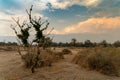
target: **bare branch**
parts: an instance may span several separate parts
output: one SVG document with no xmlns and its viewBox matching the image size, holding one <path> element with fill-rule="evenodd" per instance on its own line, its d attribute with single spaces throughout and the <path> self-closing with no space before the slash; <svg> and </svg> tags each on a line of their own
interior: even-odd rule
<svg viewBox="0 0 120 80">
<path fill-rule="evenodd" d="M 38 21 L 38 22 L 42 23 L 40 22 L 41 18 L 40 15 Z"/>
<path fill-rule="evenodd" d="M 17 32 L 15 28 L 16 27 L 12 27 L 14 25 L 9 26 L 11 27 L 11 28 L 11 30 L 12 28 L 17 36 Z"/>
<path fill-rule="evenodd" d="M 45 21 L 40 24 L 42 25 L 47 22 Z"/>
<path fill-rule="evenodd" d="M 30 23 L 34 25 L 34 22 L 33 24 L 31 14 L 33 6 L 32 4 L 29 12 L 28 11 L 26 8 L 27 15 L 28 13 Z"/>
<path fill-rule="evenodd" d="M 50 35 L 50 34 L 54 29 L 53 27 L 47 34 L 46 36 Z"/>
<path fill-rule="evenodd" d="M 46 30 L 48 27 L 49 23 L 50 22 L 46 21 L 47 22 L 46 27 L 41 30 L 42 31 Z"/>
<path fill-rule="evenodd" d="M 22 27 L 19 22 L 19 17 L 18 20 L 15 20 L 12 16 L 12 18 L 20 28 L 21 30 L 22 28 Z"/>
<path fill-rule="evenodd" d="M 25 26 L 27 21 L 25 19 L 22 24 L 22 28 Z"/>
<path fill-rule="evenodd" d="M 31 20 L 35 23 L 32 25 L 38 25 L 40 27 L 42 25 L 38 23 L 37 20 L 33 20 L 33 19 Z"/>
</svg>

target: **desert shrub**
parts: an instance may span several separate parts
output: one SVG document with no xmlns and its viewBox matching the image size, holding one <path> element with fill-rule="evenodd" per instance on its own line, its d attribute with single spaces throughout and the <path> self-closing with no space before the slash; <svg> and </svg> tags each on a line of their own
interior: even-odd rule
<svg viewBox="0 0 120 80">
<path fill-rule="evenodd" d="M 35 54 L 27 53 L 22 56 L 22 60 L 24 61 L 26 67 L 31 67 L 34 63 Z"/>
<path fill-rule="evenodd" d="M 91 52 L 91 50 L 85 49 L 86 50 L 79 51 L 75 57 L 73 58 L 72 62 L 74 62 L 74 63 L 86 68 L 88 68 L 87 58 L 88 56 Z"/>
<path fill-rule="evenodd" d="M 67 49 L 63 49 L 62 52 L 64 54 L 72 54 L 71 50 Z"/>
<path fill-rule="evenodd" d="M 0 47 L 0 50 L 5 51 L 14 51 L 15 49 L 15 47 L 13 46 L 2 46 L 4 47 Z"/>
<path fill-rule="evenodd" d="M 109 56 L 106 55 L 101 53 L 97 53 L 93 54 L 89 56 L 87 62 L 88 60 L 88 66 L 89 68 L 100 72 L 108 75 L 117 75 L 117 71 L 115 66 L 109 57 Z"/>
<path fill-rule="evenodd" d="M 62 52 L 58 52 L 54 51 L 48 49 L 48 51 L 47 49 L 44 53 L 43 51 L 43 55 L 48 55 L 52 56 L 53 59 L 51 59 L 53 63 L 54 62 L 55 62 L 61 59 L 64 59 L 63 54 Z"/>
<path fill-rule="evenodd" d="M 118 76 L 119 74 L 119 70 L 120 64 L 119 60 L 120 62 L 120 55 L 118 58 L 118 54 L 120 54 L 119 52 L 120 52 L 118 49 L 108 48 L 92 48 L 88 49 L 85 49 L 81 51 L 74 57 L 73 62 L 83 67 L 91 70 L 95 70 L 100 72 L 104 74 L 111 75 L 113 75 Z M 117 58 L 116 56 L 117 54 Z"/>
<path fill-rule="evenodd" d="M 36 65 L 34 66 L 37 67 L 49 66 L 53 65 L 51 64 L 58 61 L 61 59 L 63 59 L 63 55 L 59 52 L 54 52 L 50 50 L 42 50 L 40 55 L 38 56 L 38 60 Z M 32 67 L 35 63 L 37 54 L 34 54 L 37 52 L 34 51 L 29 52 L 31 53 L 27 53 L 22 56 L 22 60 L 24 61 L 26 67 Z"/>
</svg>

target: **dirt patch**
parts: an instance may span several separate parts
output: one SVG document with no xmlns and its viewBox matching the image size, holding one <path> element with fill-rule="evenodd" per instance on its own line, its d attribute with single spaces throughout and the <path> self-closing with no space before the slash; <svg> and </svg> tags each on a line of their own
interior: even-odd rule
<svg viewBox="0 0 120 80">
<path fill-rule="evenodd" d="M 120 77 L 114 77 L 106 76 L 94 71 L 88 71 L 82 68 L 75 64 L 71 63 L 72 58 L 74 57 L 76 53 L 72 55 L 65 55 L 65 59 L 51 65 L 53 66 L 49 67 L 37 68 L 35 73 L 33 75 L 29 69 L 24 68 L 23 64 L 20 58 L 19 54 L 15 53 L 17 52 L 11 51 L 10 52 L 4 51 L 4 52 L 0 52 L 0 80 L 120 80 Z M 75 52 L 74 49 L 73 52 Z"/>
</svg>

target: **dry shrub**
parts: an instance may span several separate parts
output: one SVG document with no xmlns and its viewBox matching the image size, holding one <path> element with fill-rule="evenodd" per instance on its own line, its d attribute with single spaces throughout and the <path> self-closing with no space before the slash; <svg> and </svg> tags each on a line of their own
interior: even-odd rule
<svg viewBox="0 0 120 80">
<path fill-rule="evenodd" d="M 100 53 L 97 53 L 93 54 L 89 56 L 87 62 L 88 60 L 88 67 L 91 69 L 96 70 L 102 73 L 109 75 L 117 75 L 118 73 L 115 66 L 111 60 L 107 55 Z"/>
<path fill-rule="evenodd" d="M 55 62 L 61 59 L 64 59 L 63 54 L 64 53 L 52 51 L 48 49 L 48 50 L 43 51 L 41 55 L 44 60 L 48 60 L 52 62 Z"/>
<path fill-rule="evenodd" d="M 98 71 L 105 74 L 110 75 L 118 76 L 119 74 L 119 72 L 120 68 L 119 70 L 120 64 L 120 50 L 112 48 L 89 48 L 91 49 L 86 49 L 78 53 L 73 60 L 73 62 L 81 66 L 89 69 Z M 114 52 L 115 51 L 117 52 Z"/>
<path fill-rule="evenodd" d="M 24 62 L 26 67 L 28 68 L 32 66 L 34 64 L 34 60 L 36 55 L 32 53 L 27 53 L 23 55 L 22 58 L 23 62 Z"/>
<path fill-rule="evenodd" d="M 86 49 L 85 50 L 79 51 L 75 57 L 74 57 L 72 61 L 74 62 L 74 63 L 86 68 L 88 67 L 87 59 L 88 55 L 92 52 L 90 50 Z"/>
<path fill-rule="evenodd" d="M 67 49 L 63 49 L 62 52 L 64 54 L 72 54 L 71 50 Z"/>
<path fill-rule="evenodd" d="M 59 52 L 54 52 L 50 50 L 42 50 L 38 58 L 38 59 L 37 63 L 35 67 L 40 67 L 47 66 L 51 66 L 52 64 L 52 63 L 56 62 L 61 59 L 63 59 L 63 55 Z M 26 67 L 28 68 L 32 67 L 35 63 L 37 54 L 36 55 L 36 51 L 29 51 L 29 53 L 27 53 L 22 56 L 22 60 L 24 61 Z"/>
<path fill-rule="evenodd" d="M 16 50 L 15 46 L 2 46 L 4 47 L 0 47 L 0 50 L 3 51 L 12 51 Z"/>
</svg>

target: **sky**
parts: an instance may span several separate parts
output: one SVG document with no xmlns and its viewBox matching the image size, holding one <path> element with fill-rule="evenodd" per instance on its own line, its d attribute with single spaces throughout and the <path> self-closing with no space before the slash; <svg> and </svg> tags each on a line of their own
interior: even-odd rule
<svg viewBox="0 0 120 80">
<path fill-rule="evenodd" d="M 10 27 L 11 23 L 13 25 L 15 25 L 14 20 L 13 22 L 12 17 L 16 19 L 19 17 L 21 22 L 28 19 L 27 18 L 26 9 L 29 9 L 31 5 L 35 5 L 33 7 L 33 13 L 32 11 L 33 16 L 41 16 L 43 20 L 47 20 L 50 22 L 49 29 L 54 28 L 54 29 L 52 32 L 52 34 L 65 36 L 60 38 L 56 37 L 55 40 L 62 41 L 69 38 L 69 39 L 73 37 L 77 38 L 79 40 L 83 40 L 90 39 L 94 41 L 98 41 L 106 39 L 106 40 L 111 41 L 120 40 L 120 35 L 119 37 L 120 31 L 120 0 L 0 0 L 0 36 L 15 36 L 14 32 Z"/>
</svg>

